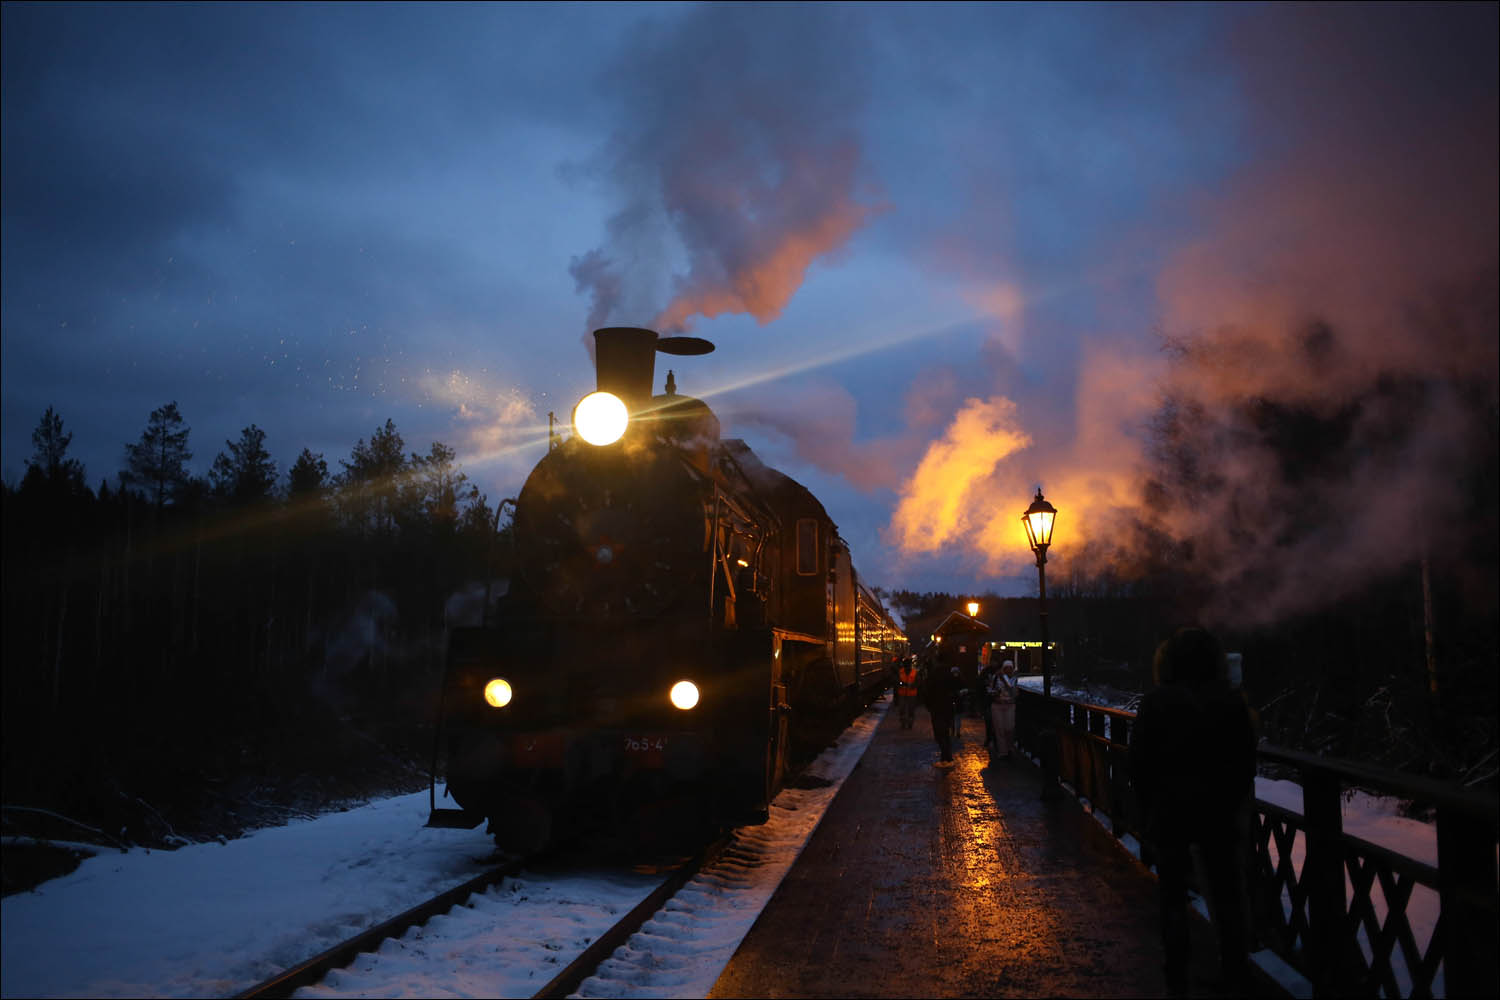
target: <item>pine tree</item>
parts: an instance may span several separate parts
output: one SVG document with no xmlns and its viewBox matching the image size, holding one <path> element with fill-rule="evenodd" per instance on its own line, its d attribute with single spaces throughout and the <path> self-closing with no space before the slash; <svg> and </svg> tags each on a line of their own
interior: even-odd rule
<svg viewBox="0 0 1500 1000">
<path fill-rule="evenodd" d="M 309 448 L 304 448 L 288 471 L 288 496 L 292 501 L 311 500 L 319 497 L 327 484 L 328 466 L 322 454 L 312 453 Z"/>
<path fill-rule="evenodd" d="M 340 507 L 347 522 L 357 530 L 372 530 L 380 534 L 394 534 L 400 503 L 401 487 L 407 471 L 403 439 L 389 418 L 383 427 L 375 431 L 367 445 L 363 438 L 359 440 L 352 452 L 350 461 L 341 461 L 345 471 L 340 478 Z"/>
<path fill-rule="evenodd" d="M 121 472 L 122 483 L 147 489 L 152 496 L 159 512 L 187 483 L 190 477 L 185 464 L 193 457 L 187 446 L 189 431 L 174 401 L 151 412 L 147 426 L 138 443 L 126 446 L 127 466 Z"/>
<path fill-rule="evenodd" d="M 63 431 L 63 421 L 49 405 L 31 437 L 35 451 L 28 463 L 27 479 L 39 476 L 50 492 L 62 494 L 80 494 L 86 491 L 84 466 L 77 460 L 67 458 L 66 453 L 73 435 Z"/>
<path fill-rule="evenodd" d="M 433 442 L 427 457 L 413 453 L 411 457 L 412 489 L 417 501 L 432 527 L 451 531 L 458 522 L 460 500 L 464 497 L 468 476 L 457 467 L 455 450 L 439 442 Z"/>
<path fill-rule="evenodd" d="M 241 504 L 262 502 L 270 497 L 277 478 L 277 467 L 264 446 L 265 432 L 252 424 L 243 429 L 239 442 L 226 441 L 228 452 L 220 452 L 215 459 L 210 473 L 216 494 Z"/>
</svg>

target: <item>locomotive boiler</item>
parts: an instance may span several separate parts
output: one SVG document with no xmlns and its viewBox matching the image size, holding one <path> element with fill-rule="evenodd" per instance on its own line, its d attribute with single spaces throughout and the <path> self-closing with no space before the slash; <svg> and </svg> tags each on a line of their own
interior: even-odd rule
<svg viewBox="0 0 1500 1000">
<path fill-rule="evenodd" d="M 874 595 L 860 584 L 847 547 L 821 502 L 800 483 L 762 463 L 742 440 L 721 438 L 719 420 L 703 401 L 678 393 L 670 371 L 661 394 L 653 394 L 656 354 L 697 355 L 714 349 L 703 339 L 618 327 L 595 331 L 597 387 L 574 411 L 574 434 L 537 462 L 516 501 L 512 526 L 516 560 L 510 586 L 483 627 L 452 630 L 444 680 L 443 707 L 447 787 L 458 809 L 434 809 L 431 825 L 473 827 L 484 821 L 501 847 L 522 851 L 548 841 L 556 829 L 596 819 L 646 833 L 763 822 L 795 756 L 819 747 L 886 684 L 906 639 Z"/>
</svg>

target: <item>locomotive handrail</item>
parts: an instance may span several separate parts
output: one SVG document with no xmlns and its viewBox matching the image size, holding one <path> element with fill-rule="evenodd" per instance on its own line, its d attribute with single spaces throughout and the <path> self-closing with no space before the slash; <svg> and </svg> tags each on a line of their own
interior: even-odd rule
<svg viewBox="0 0 1500 1000">
<path fill-rule="evenodd" d="M 1495 995 L 1497 974 L 1492 945 L 1497 935 L 1497 797 L 1491 794 L 1358 762 L 1324 757 L 1263 743 L 1256 752 L 1259 761 L 1294 770 L 1304 798 L 1301 814 L 1256 797 L 1250 839 L 1250 886 L 1257 938 L 1311 981 L 1318 995 L 1365 992 L 1387 995 Z M 1036 760 L 1051 760 L 1061 781 L 1121 839 L 1128 833 L 1142 843 L 1141 861 L 1151 863 L 1151 849 L 1143 835 L 1127 758 L 1136 712 L 1021 689 L 1018 700 L 1017 743 Z M 1341 802 L 1346 787 L 1431 803 L 1436 810 L 1437 867 L 1343 832 Z M 1430 941 L 1416 940 L 1406 910 L 1415 893 L 1435 895 L 1439 912 Z M 1306 857 L 1300 870 L 1292 862 L 1299 846 Z M 1409 980 L 1403 984 L 1394 969 L 1404 963 Z"/>
</svg>

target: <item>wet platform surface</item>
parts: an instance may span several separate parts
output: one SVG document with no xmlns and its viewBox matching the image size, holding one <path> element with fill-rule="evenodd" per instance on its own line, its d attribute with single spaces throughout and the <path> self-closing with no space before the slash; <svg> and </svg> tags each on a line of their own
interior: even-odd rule
<svg viewBox="0 0 1500 1000">
<path fill-rule="evenodd" d="M 802 854 L 720 977 L 710 997 L 1165 996 L 1157 928 L 1155 879 L 1068 794 L 1042 802 L 1042 773 L 1023 757 L 989 764 L 982 719 L 964 717 L 952 769 L 937 768 L 938 753 L 927 713 L 919 709 L 914 729 L 901 730 L 897 711 L 888 711 L 859 766 L 850 775 Z M 1207 983 L 1217 971 L 1211 930 L 1194 926 L 1194 982 Z"/>
</svg>

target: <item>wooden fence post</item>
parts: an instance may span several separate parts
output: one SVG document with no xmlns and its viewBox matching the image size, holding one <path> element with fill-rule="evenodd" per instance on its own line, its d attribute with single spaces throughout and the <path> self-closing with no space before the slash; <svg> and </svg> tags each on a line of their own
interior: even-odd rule
<svg viewBox="0 0 1500 1000">
<path fill-rule="evenodd" d="M 1340 976 L 1340 960 L 1347 914 L 1342 844 L 1341 787 L 1336 775 L 1306 766 L 1301 772 L 1305 844 L 1305 859 L 1301 878 L 1307 889 L 1308 923 L 1308 968 L 1317 995 L 1337 995 Z"/>
<path fill-rule="evenodd" d="M 1439 805 L 1436 816 L 1442 944 L 1447 996 L 1495 996 L 1497 989 L 1496 943 L 1497 939 L 1497 874 L 1493 820 L 1487 825 L 1455 808 Z"/>
</svg>

